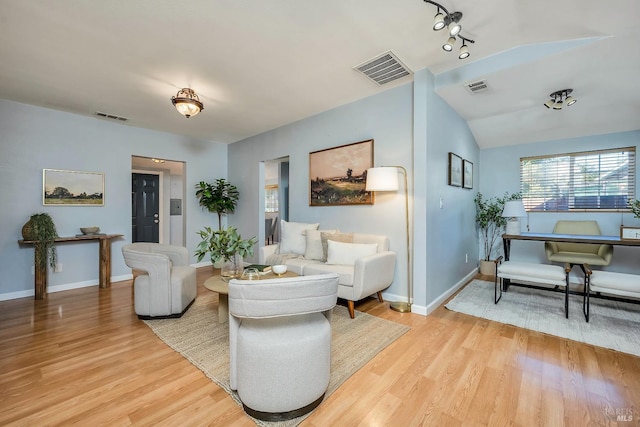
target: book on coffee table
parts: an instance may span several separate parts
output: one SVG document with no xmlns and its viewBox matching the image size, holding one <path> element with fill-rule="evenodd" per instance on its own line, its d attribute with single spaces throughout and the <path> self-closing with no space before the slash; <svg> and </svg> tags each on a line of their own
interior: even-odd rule
<svg viewBox="0 0 640 427">
<path fill-rule="evenodd" d="M 264 275 L 265 274 L 269 273 L 272 269 L 270 265 L 252 264 L 250 265 L 245 267 L 245 269 L 252 268 L 254 268 L 258 270 L 260 274 Z"/>
</svg>

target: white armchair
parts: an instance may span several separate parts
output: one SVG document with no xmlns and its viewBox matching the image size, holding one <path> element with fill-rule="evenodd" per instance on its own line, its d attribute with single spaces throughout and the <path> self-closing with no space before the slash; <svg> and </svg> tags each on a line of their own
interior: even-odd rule
<svg viewBox="0 0 640 427">
<path fill-rule="evenodd" d="M 186 247 L 152 243 L 133 243 L 121 247 L 125 262 L 130 268 L 147 272 L 136 276 L 134 283 L 134 299 L 135 311 L 140 319 L 173 318 L 181 317 L 194 301 L 197 293 L 196 280 L 196 269 L 189 265 L 189 255 Z"/>
<path fill-rule="evenodd" d="M 331 310 L 336 305 L 338 280 L 336 273 L 313 276 L 271 279 L 255 281 L 230 280 L 229 288 L 230 388 L 236 390 L 246 412 L 255 418 L 268 421 L 280 421 L 298 417 L 311 411 L 321 403 L 329 383 L 331 359 Z"/>
</svg>

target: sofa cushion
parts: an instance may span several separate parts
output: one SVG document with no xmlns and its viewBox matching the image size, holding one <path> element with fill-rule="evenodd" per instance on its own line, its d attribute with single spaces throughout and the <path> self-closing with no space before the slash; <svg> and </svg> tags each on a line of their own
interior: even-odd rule
<svg viewBox="0 0 640 427">
<path fill-rule="evenodd" d="M 328 235 L 339 232 L 339 230 L 305 230 L 306 246 L 304 256 L 307 259 L 313 260 L 326 261 L 326 250 L 323 250 L 322 234 L 325 233 Z"/>
<path fill-rule="evenodd" d="M 375 243 L 370 244 L 362 243 L 346 243 L 328 240 L 328 245 L 327 264 L 349 265 L 354 266 L 356 260 L 365 256 L 372 255 L 377 252 L 377 244 Z"/>
<path fill-rule="evenodd" d="M 295 258 L 300 258 L 300 255 L 294 254 L 277 253 L 268 256 L 265 261 L 265 264 L 270 265 L 287 264 L 288 260 Z"/>
<path fill-rule="evenodd" d="M 317 230 L 319 226 L 319 223 L 304 223 L 288 222 L 284 220 L 281 220 L 281 234 L 279 246 L 279 252 L 285 254 L 290 253 L 300 255 L 304 255 L 306 247 L 306 238 L 304 234 L 305 230 Z"/>
<path fill-rule="evenodd" d="M 304 275 L 312 275 L 328 273 L 336 273 L 339 277 L 339 284 L 342 286 L 353 286 L 354 274 L 354 269 L 353 265 L 332 265 L 321 263 L 312 263 L 304 266 Z"/>
</svg>

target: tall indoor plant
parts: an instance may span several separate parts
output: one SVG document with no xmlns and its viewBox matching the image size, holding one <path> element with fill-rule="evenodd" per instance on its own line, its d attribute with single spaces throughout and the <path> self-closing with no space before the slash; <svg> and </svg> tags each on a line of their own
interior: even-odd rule
<svg viewBox="0 0 640 427">
<path fill-rule="evenodd" d="M 484 258 L 480 261 L 480 270 L 482 274 L 493 275 L 493 261 L 492 255 L 497 242 L 503 233 L 508 219 L 502 216 L 502 212 L 506 201 L 521 199 L 521 194 L 515 193 L 510 195 L 507 193 L 502 197 L 485 198 L 479 191 L 474 199 L 476 210 L 476 215 L 475 220 L 483 242 L 483 254 Z"/>
<path fill-rule="evenodd" d="M 57 257 L 57 252 L 55 246 L 55 240 L 58 236 L 55 224 L 51 216 L 47 213 L 31 214 L 29 221 L 22 226 L 22 235 L 24 240 L 37 242 L 34 253 L 35 259 L 38 264 L 36 268 L 45 269 L 48 263 L 51 268 L 55 268 Z"/>
<path fill-rule="evenodd" d="M 635 199 L 637 200 L 631 201 L 630 199 L 628 202 L 628 206 L 634 215 L 634 217 L 640 219 L 640 200 Z"/>
<path fill-rule="evenodd" d="M 235 186 L 222 178 L 218 178 L 214 183 L 207 183 L 202 181 L 196 185 L 196 196 L 198 197 L 200 206 L 213 213 L 217 213 L 219 221 L 219 225 L 218 229 L 222 230 L 222 216 L 234 212 L 236 206 L 239 198 L 239 192 Z"/>
<path fill-rule="evenodd" d="M 197 247 L 195 252 L 198 262 L 202 260 L 209 253 L 212 264 L 222 260 L 221 273 L 222 279 L 227 281 L 235 277 L 239 277 L 243 271 L 243 257 L 248 256 L 253 256 L 253 246 L 257 243 L 257 239 L 253 237 L 249 239 L 242 239 L 236 228 L 232 227 L 218 230 L 214 230 L 210 227 L 206 227 L 198 233 L 202 239 Z"/>
</svg>

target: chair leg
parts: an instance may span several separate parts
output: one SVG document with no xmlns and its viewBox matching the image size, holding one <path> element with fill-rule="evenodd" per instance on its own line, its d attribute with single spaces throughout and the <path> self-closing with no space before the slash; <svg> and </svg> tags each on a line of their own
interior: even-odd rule
<svg viewBox="0 0 640 427">
<path fill-rule="evenodd" d="M 590 300 L 590 279 L 588 274 L 586 274 L 585 277 L 584 291 L 583 298 L 583 313 L 585 317 L 585 319 L 587 323 L 589 322 Z"/>
<path fill-rule="evenodd" d="M 379 291 L 378 290 L 377 295 L 379 302 L 382 302 L 380 303 L 384 302 L 381 291 Z"/>
<path fill-rule="evenodd" d="M 497 273 L 494 279 L 494 304 L 497 304 L 500 300 L 502 296 L 502 278 L 498 278 Z M 499 287 L 499 291 L 498 293 L 498 289 Z M 499 292 L 499 297 L 498 295 Z"/>
<path fill-rule="evenodd" d="M 354 301 L 348 300 L 347 299 L 349 314 L 351 319 L 354 319 L 355 315 L 354 305 Z"/>
</svg>

